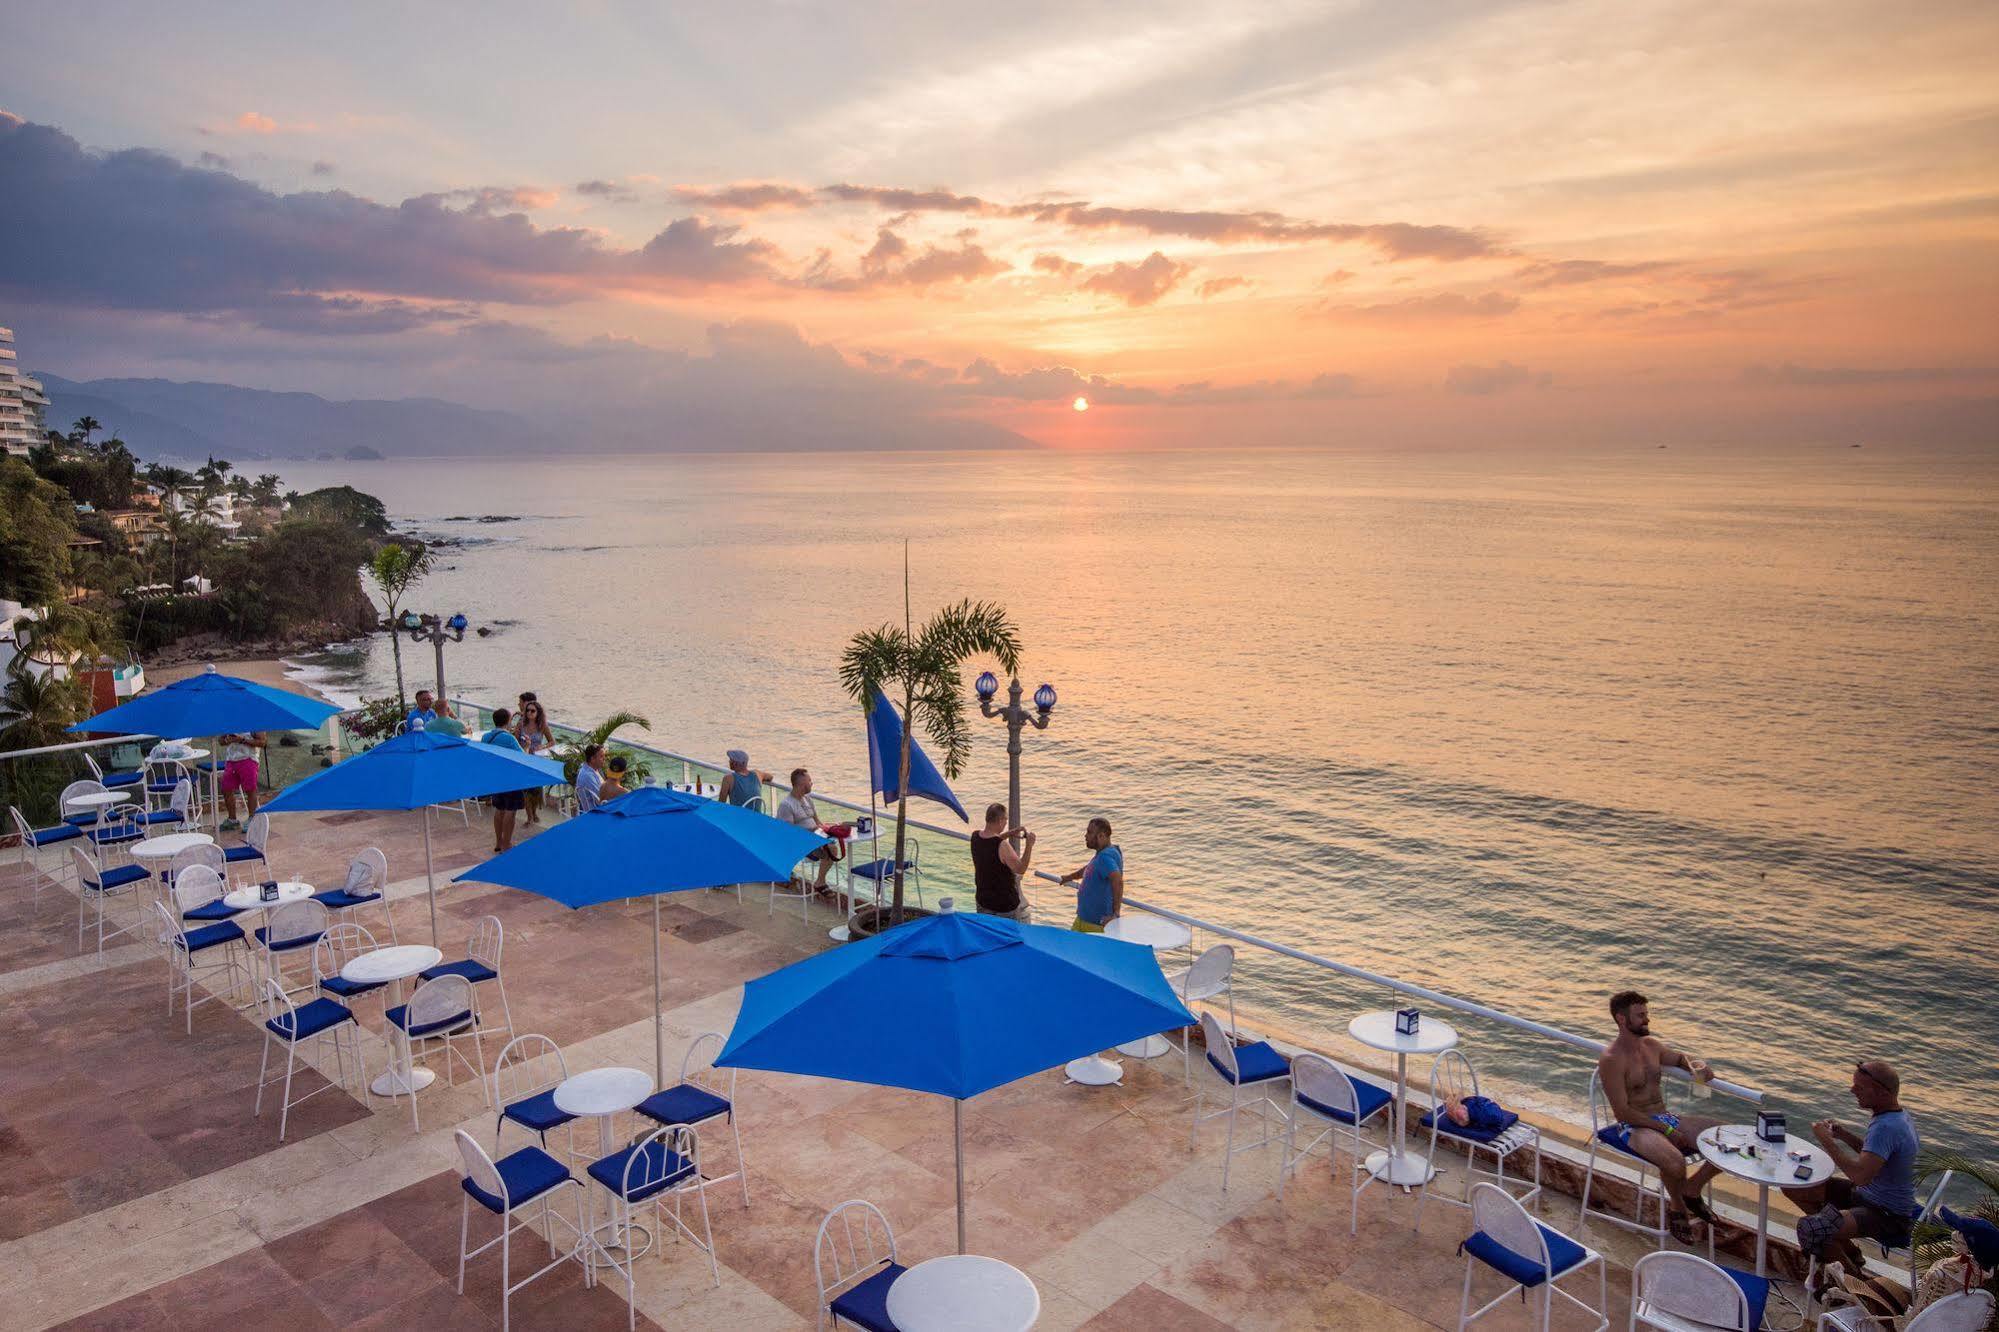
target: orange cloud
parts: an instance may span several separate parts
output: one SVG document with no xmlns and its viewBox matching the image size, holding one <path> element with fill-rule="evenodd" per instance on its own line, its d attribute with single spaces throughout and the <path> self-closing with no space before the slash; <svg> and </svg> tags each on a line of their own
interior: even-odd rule
<svg viewBox="0 0 1999 1332">
<path fill-rule="evenodd" d="M 1155 251 L 1140 263 L 1117 262 L 1108 270 L 1093 274 L 1079 285 L 1079 289 L 1109 296 L 1133 307 L 1152 305 L 1174 288 L 1191 271 L 1191 266 L 1168 259 L 1162 252 Z"/>
</svg>

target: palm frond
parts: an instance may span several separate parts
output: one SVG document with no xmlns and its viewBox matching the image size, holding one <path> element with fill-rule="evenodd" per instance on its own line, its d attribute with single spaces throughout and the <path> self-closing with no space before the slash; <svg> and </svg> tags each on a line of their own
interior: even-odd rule
<svg viewBox="0 0 1999 1332">
<path fill-rule="evenodd" d="M 875 691 L 884 688 L 889 682 L 904 679 L 908 666 L 908 639 L 902 629 L 886 624 L 878 628 L 857 633 L 843 651 L 839 672 L 842 687 L 865 708 L 871 705 Z"/>
<path fill-rule="evenodd" d="M 966 718 L 963 694 L 954 671 L 946 678 L 926 677 L 920 684 L 920 691 L 912 699 L 912 724 L 920 724 L 935 750 L 941 755 L 941 766 L 945 777 L 956 779 L 971 751 L 971 732 Z"/>
<path fill-rule="evenodd" d="M 589 733 L 588 742 L 601 745 L 607 743 L 616 731 L 627 725 L 634 725 L 647 730 L 651 730 L 649 721 L 645 716 L 631 711 L 619 711 L 610 715 Z"/>
<path fill-rule="evenodd" d="M 962 663 L 966 658 L 982 653 L 991 654 L 1010 675 L 1018 671 L 1021 649 L 1018 630 L 1002 607 L 994 603 L 965 599 L 936 613 L 925 625 L 919 637 L 925 644 L 933 644 L 951 657 L 954 663 Z"/>
<path fill-rule="evenodd" d="M 1977 1159 L 1962 1152 L 1944 1148 L 1924 1148 L 1918 1157 L 1918 1173 L 1925 1179 L 1931 1178 L 1947 1170 L 1974 1182 L 1989 1194 L 1999 1195 L 1999 1162 Z"/>
</svg>

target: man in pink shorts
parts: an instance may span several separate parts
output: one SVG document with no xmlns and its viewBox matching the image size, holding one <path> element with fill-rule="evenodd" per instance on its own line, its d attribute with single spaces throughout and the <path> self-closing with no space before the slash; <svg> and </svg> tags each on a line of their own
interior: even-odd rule
<svg viewBox="0 0 1999 1332">
<path fill-rule="evenodd" d="M 221 737 L 224 765 L 219 784 L 226 806 L 227 817 L 220 827 L 226 831 L 238 830 L 237 792 L 242 791 L 247 808 L 245 819 L 256 815 L 258 807 L 259 767 L 257 754 L 267 741 L 263 732 L 228 734 Z"/>
</svg>

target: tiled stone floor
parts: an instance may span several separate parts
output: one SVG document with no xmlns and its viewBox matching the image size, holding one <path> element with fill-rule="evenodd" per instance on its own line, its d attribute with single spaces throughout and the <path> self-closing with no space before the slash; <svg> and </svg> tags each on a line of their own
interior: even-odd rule
<svg viewBox="0 0 1999 1332">
<path fill-rule="evenodd" d="M 193 1037 L 164 1013 L 164 966 L 151 944 L 130 939 L 78 956 L 73 892 L 48 879 L 35 905 L 32 871 L 0 867 L 0 1322 L 3 1327 L 491 1326 L 499 1319 L 497 1258 L 474 1260 L 463 1297 L 455 1293 L 459 1203 L 453 1128 L 492 1143 L 493 1118 L 469 1078 L 422 1093 L 422 1132 L 412 1130 L 407 1103 L 336 1090 L 300 1106 L 281 1146 L 274 1114 L 249 1111 L 261 1037 L 254 1021 L 218 1003 L 197 1011 Z M 1220 1189 L 1220 1122 L 1191 1150 L 1178 1054 L 1152 1062 L 1125 1060 L 1126 1085 L 1098 1090 L 1065 1084 L 1058 1070 L 993 1091 L 965 1106 L 970 1247 L 1022 1266 L 1042 1291 L 1042 1328 L 1399 1328 L 1455 1325 L 1465 1213 L 1432 1205 L 1417 1233 L 1413 1200 L 1377 1187 L 1363 1195 L 1358 1236 L 1347 1235 L 1347 1194 L 1320 1163 L 1274 1198 L 1275 1150 L 1238 1155 L 1229 1191 Z M 815 1315 L 811 1243 L 824 1212 L 849 1197 L 868 1197 L 888 1213 L 906 1263 L 953 1250 L 952 1121 L 947 1102 L 914 1093 L 776 1075 L 743 1074 L 739 1094 L 752 1198 L 747 1209 L 732 1184 L 710 1191 L 722 1283 L 687 1244 L 642 1259 L 636 1305 L 642 1322 L 697 1328 L 803 1328 Z M 563 1046 L 570 1068 L 652 1064 L 651 905 L 640 901 L 574 911 L 514 890 L 444 884 L 438 894 L 444 949 L 456 957 L 475 918 L 498 914 L 507 929 L 503 971 L 516 1031 L 545 1031 Z M 808 926 L 748 891 L 682 893 L 662 903 L 669 1061 L 701 1030 L 727 1030 L 744 981 L 825 947 L 826 909 Z M 274 829 L 273 868 L 285 877 L 334 883 L 354 850 L 374 844 L 389 856 L 395 929 L 405 942 L 429 937 L 418 821 L 413 815 L 280 816 Z M 627 1315 L 622 1283 L 587 1288 L 568 1266 L 516 1297 L 516 1327 L 620 1326 Z M 445 815 L 435 827 L 441 878 L 489 853 L 489 830 Z M 1625 1234 L 1594 1227 L 1581 1236 L 1625 1264 L 1637 1253 Z M 380 1004 L 361 1002 L 371 1067 L 381 1067 Z M 1575 1235 L 1574 1199 L 1550 1194 L 1547 1220 Z M 1621 1324 L 1629 1297 L 1625 1267 L 1611 1269 L 1611 1314 Z M 732 1163 L 728 1141 L 704 1141 L 711 1174 Z M 1531 1327 L 1526 1310 L 1505 1307 L 1485 1326 Z M 364 908 L 360 922 L 385 935 L 382 913 Z M 1555 1327 L 1588 1325 L 1558 1308 Z"/>
</svg>

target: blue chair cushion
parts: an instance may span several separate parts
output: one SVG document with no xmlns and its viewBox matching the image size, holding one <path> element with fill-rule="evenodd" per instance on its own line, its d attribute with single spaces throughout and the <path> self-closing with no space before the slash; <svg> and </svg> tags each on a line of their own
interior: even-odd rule
<svg viewBox="0 0 1999 1332">
<path fill-rule="evenodd" d="M 320 989 L 336 996 L 350 999 L 382 988 L 388 983 L 383 981 L 355 982 L 336 975 L 322 978 L 317 982 Z"/>
<path fill-rule="evenodd" d="M 31 830 L 30 837 L 32 845 L 39 847 L 57 843 L 84 835 L 84 829 L 71 824 L 65 823 L 42 829 Z"/>
<path fill-rule="evenodd" d="M 97 822 L 98 813 L 95 809 L 84 812 L 65 815 L 62 821 L 65 824 L 81 828 L 93 825 Z"/>
<path fill-rule="evenodd" d="M 693 1125 L 730 1112 L 731 1106 L 728 1100 L 694 1084 L 683 1083 L 656 1093 L 636 1107 L 639 1113 L 664 1125 Z"/>
<path fill-rule="evenodd" d="M 470 1022 L 473 1016 L 469 1009 L 450 1016 L 410 1028 L 404 1027 L 408 1019 L 407 1005 L 399 1005 L 385 1010 L 385 1020 L 400 1029 L 405 1029 L 410 1037 L 419 1037 Z"/>
<path fill-rule="evenodd" d="M 182 933 L 183 946 L 191 953 L 241 940 L 246 936 L 240 926 L 230 921 L 223 921 Z"/>
<path fill-rule="evenodd" d="M 150 871 L 146 867 L 135 865 L 126 865 L 104 870 L 94 885 L 87 885 L 101 891 L 147 880 L 150 876 Z"/>
<path fill-rule="evenodd" d="M 889 1288 L 907 1270 L 901 1265 L 891 1261 L 881 1270 L 835 1298 L 829 1306 L 830 1312 L 837 1317 L 874 1332 L 900 1332 L 887 1313 L 886 1301 Z"/>
<path fill-rule="evenodd" d="M 1761 1328 L 1770 1290 L 1770 1280 L 1725 1266 L 1721 1268 L 1742 1291 L 1747 1301 L 1749 1312 L 1748 1327 Z"/>
<path fill-rule="evenodd" d="M 539 1147 L 528 1146 L 495 1162 L 505 1194 L 503 1198 L 488 1192 L 467 1178 L 461 1181 L 464 1192 L 495 1214 L 505 1211 L 508 1205 L 518 1207 L 573 1179 L 567 1168 Z"/>
<path fill-rule="evenodd" d="M 225 849 L 225 863 L 238 863 L 264 859 L 263 853 L 253 846 L 246 844 L 229 847 Z"/>
<path fill-rule="evenodd" d="M 240 913 L 219 898 L 183 912 L 182 919 L 188 921 L 220 921 L 229 920 Z"/>
<path fill-rule="evenodd" d="M 1289 1076 L 1290 1068 L 1288 1062 L 1266 1042 L 1257 1042 L 1249 1045 L 1236 1047 L 1235 1052 L 1238 1068 L 1237 1085 L 1245 1085 Z M 1229 1077 L 1228 1069 L 1211 1052 L 1207 1057 L 1212 1066 L 1225 1078 Z"/>
<path fill-rule="evenodd" d="M 297 1025 L 296 1035 L 290 1028 L 290 1014 L 266 1020 L 265 1027 L 281 1038 L 302 1040 L 316 1035 L 353 1018 L 351 1011 L 333 1000 L 321 996 L 296 1009 Z"/>
<path fill-rule="evenodd" d="M 122 788 L 138 784 L 142 779 L 142 773 L 135 770 L 110 773 L 105 774 L 99 779 L 101 784 L 110 789 Z"/>
<path fill-rule="evenodd" d="M 341 910 L 381 900 L 382 893 L 351 894 L 342 889 L 331 889 L 313 894 L 313 899 L 319 901 L 330 910 Z"/>
<path fill-rule="evenodd" d="M 429 980 L 444 976 L 462 976 L 474 984 L 497 978 L 498 972 L 473 959 L 463 959 L 430 968 L 420 973 L 421 979 Z"/>
<path fill-rule="evenodd" d="M 1344 1124 L 1352 1124 L 1365 1121 L 1389 1105 L 1393 1098 L 1389 1090 L 1358 1078 L 1351 1078 L 1358 1113 L 1355 1115 L 1300 1094 L 1298 1101 L 1320 1114 Z"/>
<path fill-rule="evenodd" d="M 632 1202 L 644 1201 L 695 1173 L 693 1164 L 679 1154 L 667 1150 L 664 1141 L 652 1140 L 640 1146 L 630 1146 L 595 1161 L 588 1168 L 588 1173 L 602 1185 Z M 629 1165 L 636 1180 L 628 1193 L 624 1192 L 628 1164 L 642 1152 L 643 1163 Z"/>
<path fill-rule="evenodd" d="M 1537 1259 L 1509 1249 L 1482 1231 L 1477 1231 L 1460 1245 L 1461 1251 L 1492 1267 L 1524 1287 L 1533 1288 L 1548 1279 L 1549 1273 L 1542 1269 Z M 1581 1246 L 1558 1231 L 1536 1222 L 1546 1242 L 1554 1276 L 1559 1277 L 1583 1262 L 1587 1254 Z"/>
<path fill-rule="evenodd" d="M 505 1106 L 501 1113 L 501 1118 L 511 1120 L 539 1134 L 573 1121 L 575 1116 L 558 1108 L 554 1102 L 554 1089 L 550 1088 Z"/>
<path fill-rule="evenodd" d="M 851 875 L 870 880 L 884 880 L 893 876 L 895 863 L 892 858 L 882 858 L 852 868 Z M 903 866 L 905 874 L 919 870 L 915 861 L 906 861 Z"/>
<path fill-rule="evenodd" d="M 145 813 L 134 816 L 133 822 L 151 826 L 166 824 L 178 824 L 184 822 L 184 817 L 181 812 L 168 808 Z"/>
<path fill-rule="evenodd" d="M 138 840 L 143 834 L 140 828 L 127 824 L 122 824 L 104 828 L 90 830 L 87 835 L 94 842 L 99 845 L 109 845 Z"/>
<path fill-rule="evenodd" d="M 1472 1114 L 1472 1122 L 1462 1126 L 1457 1124 L 1446 1114 L 1439 1116 L 1435 1109 L 1424 1114 L 1418 1122 L 1422 1128 L 1431 1128 L 1434 1120 L 1439 1134 L 1478 1144 L 1490 1144 L 1509 1130 L 1519 1121 L 1520 1116 L 1482 1097 L 1466 1098 L 1465 1105 Z"/>
<path fill-rule="evenodd" d="M 282 940 L 274 944 L 268 942 L 269 927 L 257 927 L 254 932 L 254 936 L 258 943 L 273 952 L 283 952 L 315 946 L 321 936 L 318 932 Z"/>
</svg>

